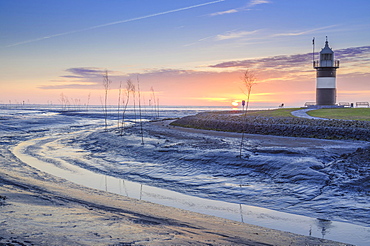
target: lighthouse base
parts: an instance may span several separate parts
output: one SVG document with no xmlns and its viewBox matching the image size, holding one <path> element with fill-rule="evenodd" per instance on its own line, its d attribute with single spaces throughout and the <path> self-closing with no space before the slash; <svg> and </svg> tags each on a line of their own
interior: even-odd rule
<svg viewBox="0 0 370 246">
<path fill-rule="evenodd" d="M 336 89 L 334 88 L 317 88 L 316 91 L 316 105 L 321 106 L 331 106 L 336 104 Z"/>
</svg>

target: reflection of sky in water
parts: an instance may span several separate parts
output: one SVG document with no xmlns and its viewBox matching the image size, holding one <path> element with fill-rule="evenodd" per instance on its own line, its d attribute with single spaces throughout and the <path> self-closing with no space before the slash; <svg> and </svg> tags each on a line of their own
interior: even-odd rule
<svg viewBox="0 0 370 246">
<path fill-rule="evenodd" d="M 148 201 L 164 205 L 171 206 L 205 214 L 226 218 L 242 222 L 295 233 L 344 242 L 354 243 L 358 245 L 367 245 L 363 243 L 369 239 L 370 232 L 370 228 L 363 227 L 346 223 L 323 220 L 297 215 L 280 212 L 263 208 L 212 200 L 185 195 L 177 192 L 172 191 L 149 186 L 93 172 L 70 164 L 57 157 L 64 155 L 69 156 L 73 155 L 74 159 L 83 158 L 86 153 L 77 149 L 65 148 L 54 141 L 47 142 L 47 138 L 27 141 L 20 144 L 14 149 L 14 154 L 22 161 L 38 169 L 59 177 L 64 178 L 78 184 L 88 187 Z M 48 143 L 40 149 L 45 148 L 54 149 L 52 156 L 48 156 L 49 159 L 57 158 L 54 162 L 59 164 L 60 168 L 31 156 L 26 153 L 27 146 L 37 145 L 40 141 Z M 254 189 L 259 188 L 251 186 Z"/>
<path fill-rule="evenodd" d="M 356 197 L 356 201 L 345 198 L 336 196 L 335 190 L 331 190 L 310 202 L 311 198 L 317 196 L 317 188 L 314 183 L 324 182 L 316 169 L 309 168 L 299 171 L 305 175 L 289 177 L 289 182 L 285 182 L 286 177 L 274 176 L 282 181 L 278 184 L 270 181 L 266 174 L 269 170 L 265 170 L 266 164 L 272 167 L 292 171 L 295 165 L 306 166 L 311 164 L 318 168 L 323 168 L 324 164 L 318 159 L 302 155 L 307 147 L 289 149 L 278 146 L 258 146 L 256 155 L 251 148 L 248 168 L 243 168 L 236 159 L 231 149 L 225 147 L 230 140 L 211 142 L 212 149 L 202 149 L 202 138 L 191 143 L 182 141 L 172 142 L 166 137 L 145 137 L 146 145 L 135 149 L 135 142 L 140 142 L 140 137 L 134 134 L 127 138 L 115 139 L 122 142 L 119 148 L 112 151 L 116 144 L 110 145 L 112 135 L 106 134 L 107 142 L 101 142 L 102 133 L 95 138 L 74 135 L 77 131 L 101 128 L 104 126 L 104 114 L 101 106 L 89 107 L 89 111 L 77 111 L 61 112 L 57 105 L 43 108 L 17 109 L 4 109 L 0 104 L 0 129 L 1 143 L 5 145 L 23 141 L 27 138 L 35 138 L 47 135 L 52 137 L 22 144 L 15 150 L 25 161 L 44 171 L 96 189 L 105 190 L 126 196 L 231 219 L 296 233 L 340 241 L 346 241 L 365 246 L 370 239 L 370 228 L 335 222 L 329 225 L 314 218 L 338 218 L 345 221 L 339 213 L 345 210 L 326 215 L 333 208 L 353 208 L 344 211 L 353 216 L 348 221 L 366 220 L 367 198 Z M 161 118 L 181 117 L 187 115 L 209 110 L 231 110 L 226 107 L 221 108 L 195 107 L 162 107 L 160 114 Z M 310 218 L 246 205 L 253 204 L 283 211 L 310 215 L 313 210 L 318 212 Z M 108 121 L 111 127 L 117 127 L 117 108 L 109 108 Z M 349 146 L 339 145 L 331 146 L 330 141 L 314 147 L 321 150 L 333 148 L 340 149 Z M 103 173 L 110 173 L 130 180 L 125 180 L 91 172 L 78 167 L 80 166 Z M 134 111 L 130 108 L 126 113 L 126 123 L 133 124 L 135 117 Z M 153 119 L 153 111 L 147 108 L 143 110 L 142 115 L 145 120 Z M 35 144 L 27 149 L 26 153 L 31 155 L 21 155 L 21 149 L 29 144 Z M 97 150 L 87 148 L 80 143 L 86 143 Z M 128 151 L 137 153 L 132 155 L 121 155 Z M 154 161 L 158 158 L 167 157 L 159 162 Z M 357 213 L 357 209 L 362 209 L 362 214 Z M 166 189 L 155 188 L 152 184 Z M 81 138 L 73 141 L 74 136 Z M 178 192 L 190 194 L 184 196 Z M 253 172 L 260 169 L 264 172 Z M 176 191 L 165 190 L 172 188 Z M 228 203 L 219 200 L 234 202 Z M 234 158 L 231 164 L 230 158 Z M 128 181 L 133 180 L 139 183 Z"/>
</svg>

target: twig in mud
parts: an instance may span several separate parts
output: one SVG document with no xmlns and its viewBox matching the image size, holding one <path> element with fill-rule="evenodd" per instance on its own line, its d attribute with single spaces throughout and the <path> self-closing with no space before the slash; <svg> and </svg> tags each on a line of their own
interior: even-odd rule
<svg viewBox="0 0 370 246">
<path fill-rule="evenodd" d="M 128 79 L 126 83 L 126 89 L 125 87 L 126 93 L 126 102 L 124 97 L 122 100 L 122 102 L 124 105 L 122 113 L 122 118 L 120 131 L 120 135 L 124 134 L 123 133 L 125 121 L 125 114 L 127 110 L 128 104 L 130 100 L 130 93 L 134 91 L 135 90 L 134 85 L 130 79 Z"/>
<path fill-rule="evenodd" d="M 140 91 L 140 87 L 139 78 L 137 77 L 138 90 L 139 104 L 139 117 L 140 125 L 141 133 L 141 137 L 142 141 L 141 144 L 144 145 L 143 130 L 142 119 L 141 110 L 141 106 Z"/>
<path fill-rule="evenodd" d="M 251 91 L 254 84 L 255 86 L 256 82 L 256 78 L 254 73 L 248 70 L 246 70 L 243 75 L 242 79 L 243 85 L 247 88 L 245 89 L 247 90 L 242 92 L 247 96 L 245 111 L 244 113 L 243 111 L 243 123 L 242 136 L 240 146 L 240 158 L 242 158 L 242 151 L 244 139 L 245 130 L 246 118 L 247 113 L 249 105 Z M 244 110 L 244 105 L 243 108 Z"/>
<path fill-rule="evenodd" d="M 117 113 L 117 126 L 119 132 L 120 129 L 120 113 L 121 97 L 122 81 L 120 81 L 119 90 L 118 102 Z"/>
<path fill-rule="evenodd" d="M 105 75 L 103 75 L 103 84 L 105 92 L 104 103 L 105 122 L 105 130 L 107 130 L 107 120 L 108 116 L 107 103 L 108 93 L 109 87 L 112 82 L 113 81 L 109 80 L 108 74 L 108 70 L 106 70 L 105 73 Z"/>
</svg>

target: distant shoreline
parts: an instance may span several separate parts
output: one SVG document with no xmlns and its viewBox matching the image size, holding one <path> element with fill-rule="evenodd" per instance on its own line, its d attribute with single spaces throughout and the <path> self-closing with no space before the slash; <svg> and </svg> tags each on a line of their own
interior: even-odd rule
<svg viewBox="0 0 370 246">
<path fill-rule="evenodd" d="M 293 137 L 318 138 L 322 139 L 355 140 L 370 141 L 370 122 L 364 121 L 327 120 L 307 119 L 292 117 L 271 117 L 251 115 L 243 116 L 240 112 L 226 111 L 221 112 L 207 112 L 181 118 L 171 123 L 171 125 L 191 128 L 230 132 L 243 132 L 250 134 L 271 135 Z"/>
</svg>

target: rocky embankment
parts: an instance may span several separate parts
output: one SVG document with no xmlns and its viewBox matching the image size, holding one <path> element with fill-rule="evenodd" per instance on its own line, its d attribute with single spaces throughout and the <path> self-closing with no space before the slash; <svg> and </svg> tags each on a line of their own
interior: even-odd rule
<svg viewBox="0 0 370 246">
<path fill-rule="evenodd" d="M 370 122 L 365 121 L 327 120 L 308 119 L 293 117 L 270 117 L 250 115 L 245 116 L 239 113 L 231 112 L 207 112 L 181 118 L 173 122 L 172 125 L 193 128 L 233 132 L 243 132 L 250 134 L 258 134 L 297 137 L 302 137 L 326 139 L 359 140 L 370 141 Z"/>
</svg>

